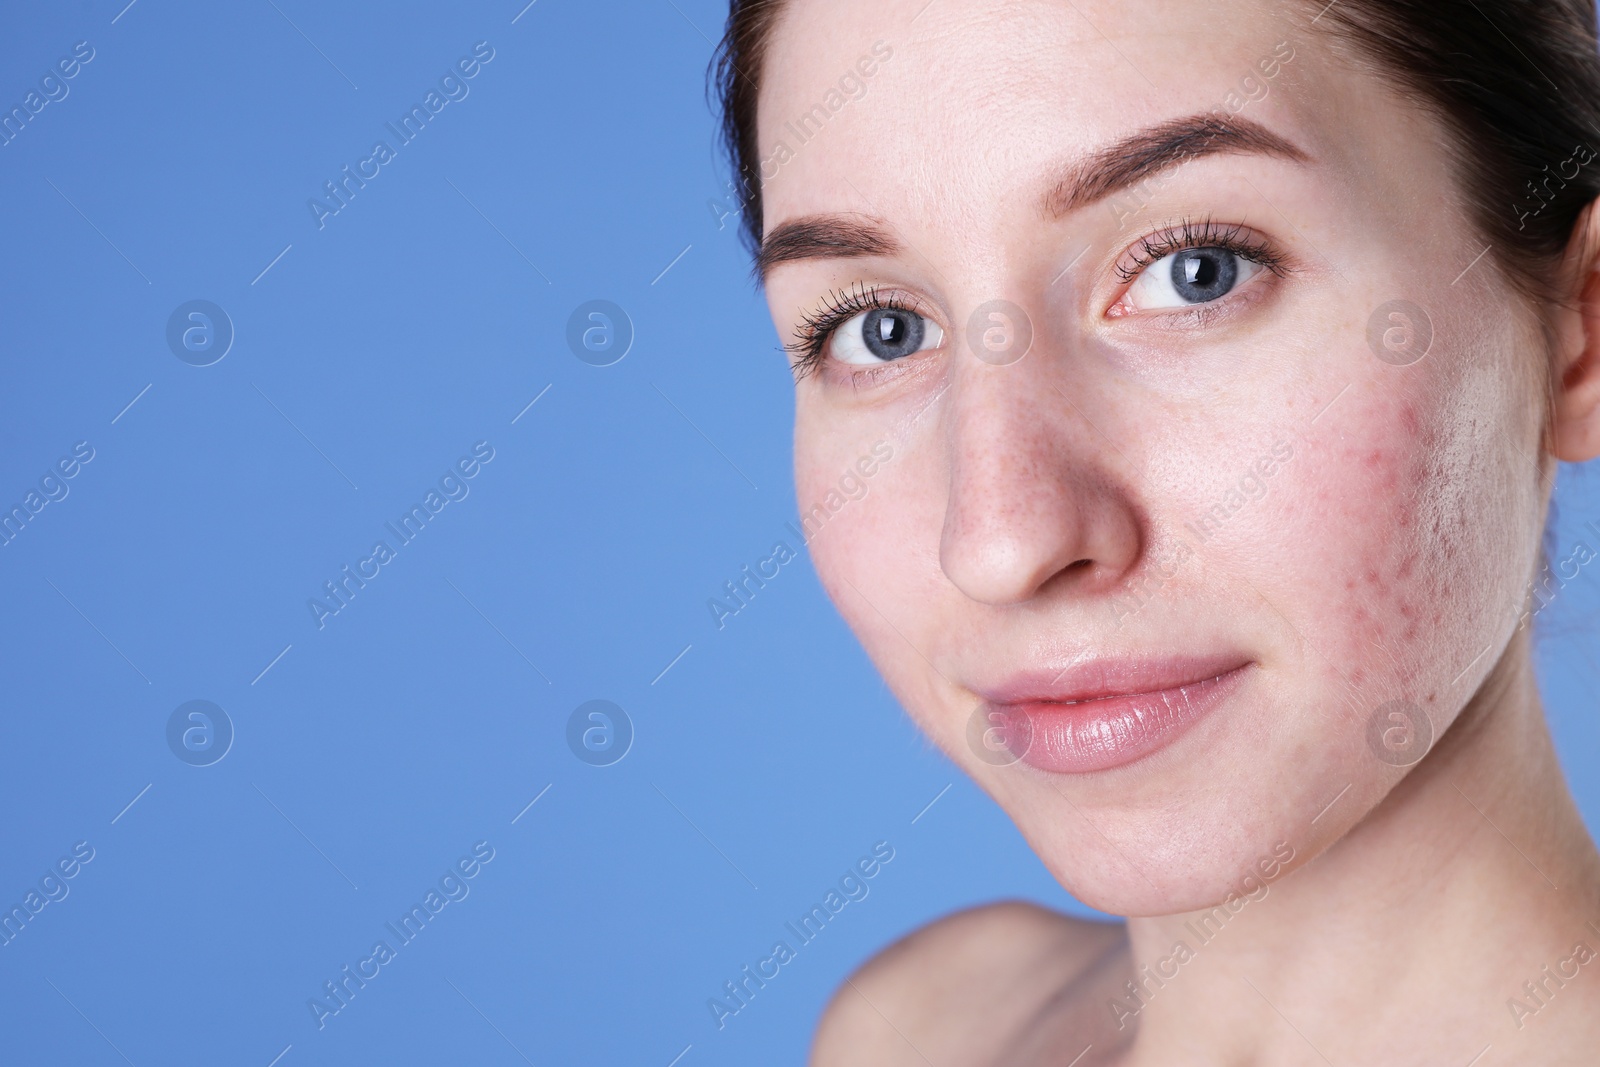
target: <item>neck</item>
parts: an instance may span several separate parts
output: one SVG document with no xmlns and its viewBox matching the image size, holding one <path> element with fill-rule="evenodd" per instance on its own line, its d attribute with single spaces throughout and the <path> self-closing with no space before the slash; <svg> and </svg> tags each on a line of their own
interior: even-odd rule
<svg viewBox="0 0 1600 1067">
<path fill-rule="evenodd" d="M 1519 632 L 1486 683 L 1431 751 L 1360 824 L 1314 860 L 1284 878 L 1218 928 L 1197 923 L 1204 913 L 1129 920 L 1134 966 L 1153 965 L 1182 941 L 1194 952 L 1175 977 L 1152 990 L 1138 1014 L 1137 1060 L 1195 1062 L 1188 1050 L 1211 1047 L 1225 1063 L 1417 1062 L 1445 1060 L 1465 1064 L 1489 1045 L 1525 1056 L 1600 1019 L 1600 954 L 1584 965 L 1571 958 L 1600 952 L 1600 859 L 1564 782 L 1540 705 L 1526 635 Z"/>
</svg>

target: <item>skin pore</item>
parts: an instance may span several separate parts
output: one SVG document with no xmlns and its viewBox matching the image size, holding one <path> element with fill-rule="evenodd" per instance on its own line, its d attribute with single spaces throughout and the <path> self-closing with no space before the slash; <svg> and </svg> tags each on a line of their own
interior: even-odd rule
<svg viewBox="0 0 1600 1067">
<path fill-rule="evenodd" d="M 1600 454 L 1600 295 L 1588 212 L 1555 286 L 1538 306 L 1513 290 L 1469 221 L 1441 124 L 1313 25 L 1317 5 L 942 0 L 790 0 L 768 40 L 758 108 L 768 305 L 797 362 L 796 479 L 801 501 L 820 500 L 881 441 L 892 448 L 866 495 L 837 511 L 809 545 L 827 591 L 915 722 L 1008 812 L 1049 870 L 1079 901 L 1130 918 L 1125 927 L 1080 922 L 1023 904 L 973 909 L 920 930 L 867 964 L 833 999 L 812 1050 L 816 1064 L 1267 1064 L 1583 1062 L 1600 1040 L 1600 962 L 1564 965 L 1580 942 L 1600 953 L 1600 860 L 1563 783 L 1538 698 L 1522 611 L 1535 572 L 1554 464 Z M 1098 662 L 1196 658 L 1230 671 L 1225 691 L 1149 750 L 1069 771 L 998 759 L 971 741 L 973 716 L 1017 683 Z M 1406 701 L 1433 743 L 1419 763 L 1387 760 L 1368 725 L 1392 701 Z M 1234 276 L 1202 302 L 1173 281 L 1171 256 L 1212 247 L 1190 280 Z M 868 55 L 874 72 L 821 123 L 795 128 Z M 886 306 L 868 325 L 912 350 L 885 360 L 863 341 L 863 316 Z M 979 358 L 969 339 L 996 324 L 1017 353 Z M 976 308 L 999 299 L 1016 311 L 968 330 Z M 1194 923 L 1227 901 L 1226 924 L 1202 941 Z M 1419 310 L 1393 320 L 1379 309 L 1398 299 Z"/>
</svg>

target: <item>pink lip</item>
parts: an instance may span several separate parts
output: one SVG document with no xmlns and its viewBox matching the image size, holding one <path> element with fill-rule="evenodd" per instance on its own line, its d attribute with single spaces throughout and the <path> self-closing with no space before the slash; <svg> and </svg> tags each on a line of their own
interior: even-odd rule
<svg viewBox="0 0 1600 1067">
<path fill-rule="evenodd" d="M 1164 748 L 1238 689 L 1253 661 L 1237 655 L 1224 656 L 1090 661 L 1059 671 L 1027 671 L 990 690 L 979 690 L 991 710 L 1005 723 L 1004 740 L 1011 753 L 1036 768 L 1059 773 L 1082 773 L 1122 766 Z"/>
</svg>

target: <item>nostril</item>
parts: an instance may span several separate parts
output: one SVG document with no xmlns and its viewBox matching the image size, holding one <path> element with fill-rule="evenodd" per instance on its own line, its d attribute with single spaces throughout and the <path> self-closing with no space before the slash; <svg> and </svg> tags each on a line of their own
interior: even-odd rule
<svg viewBox="0 0 1600 1067">
<path fill-rule="evenodd" d="M 1053 575 L 1044 580 L 1044 584 L 1056 588 L 1078 588 L 1090 583 L 1096 564 L 1093 558 L 1080 558 L 1061 568 Z"/>
<path fill-rule="evenodd" d="M 1056 570 L 1053 574 L 1042 577 L 1038 592 L 1042 592 L 1046 586 L 1056 589 L 1067 588 L 1077 588 L 1088 582 L 1095 566 L 1095 561 L 1090 558 L 1080 558 Z"/>
</svg>

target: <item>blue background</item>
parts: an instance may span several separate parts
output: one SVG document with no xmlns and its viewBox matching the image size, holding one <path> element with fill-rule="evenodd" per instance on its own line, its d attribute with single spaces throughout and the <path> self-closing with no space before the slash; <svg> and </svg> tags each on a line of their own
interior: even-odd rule
<svg viewBox="0 0 1600 1067">
<path fill-rule="evenodd" d="M 724 11 L 716 0 L 459 4 L 359 10 L 287 0 L 226 5 L 114 0 L 8 11 L 0 41 L 0 106 L 9 111 L 81 39 L 96 55 L 0 154 L 7 262 L 0 308 L 0 503 L 9 510 L 80 440 L 95 456 L 0 552 L 5 760 L 0 905 L 14 906 L 78 840 L 96 855 L 0 954 L 0 1063 L 321 1065 L 361 1062 L 797 1064 L 832 987 L 875 948 L 953 907 L 1013 895 L 1076 910 L 997 809 L 913 731 L 826 600 L 803 553 L 718 632 L 705 602 L 790 534 L 792 385 L 736 233 L 703 78 Z M 1592 706 L 1595 579 L 1587 569 L 1541 618 L 1549 714 L 1588 818 L 1600 811 Z M 869 887 L 719 1032 L 705 1005 L 880 840 L 896 851 Z M 479 440 L 495 450 L 469 487 L 319 630 L 306 602 L 357 560 Z M 495 859 L 321 1029 L 308 1005 L 481 840 Z M 495 57 L 321 229 L 306 203 L 377 140 L 480 40 Z M 592 298 L 621 305 L 636 335 L 624 360 L 596 368 L 568 349 L 567 319 Z M 636 737 L 620 763 L 590 767 L 567 746 L 568 716 L 594 698 L 623 707 Z M 168 317 L 193 298 L 222 306 L 237 335 L 223 360 L 196 368 L 168 348 Z M 236 735 L 219 763 L 188 766 L 166 741 L 173 709 L 198 698 L 223 707 Z M 1562 547 L 1600 507 L 1582 478 L 1562 491 Z"/>
</svg>

